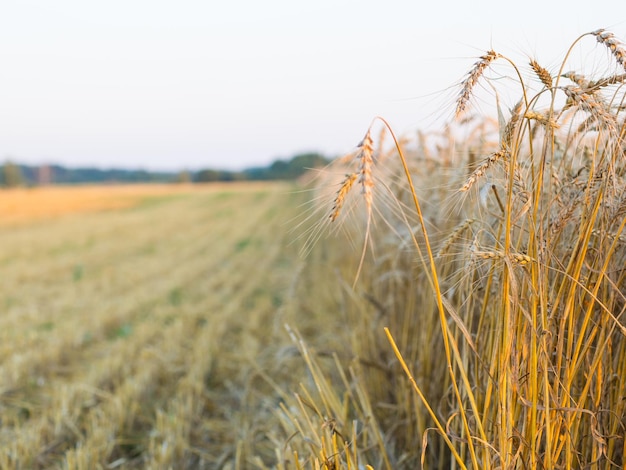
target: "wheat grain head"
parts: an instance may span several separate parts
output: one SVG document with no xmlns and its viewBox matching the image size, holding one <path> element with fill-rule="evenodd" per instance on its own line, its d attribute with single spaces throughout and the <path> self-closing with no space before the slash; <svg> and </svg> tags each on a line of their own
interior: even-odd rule
<svg viewBox="0 0 626 470">
<path fill-rule="evenodd" d="M 625 70 L 626 68 L 626 50 L 621 42 L 610 32 L 603 29 L 599 29 L 590 33 L 595 36 L 598 42 L 604 45 L 609 49 L 616 60 Z"/>
<path fill-rule="evenodd" d="M 480 78 L 488 66 L 499 57 L 499 54 L 492 50 L 490 50 L 485 55 L 481 56 L 479 61 L 476 62 L 466 78 L 462 83 L 462 88 L 457 101 L 455 114 L 455 118 L 458 118 L 466 108 L 471 97 L 472 91 Z"/>
</svg>

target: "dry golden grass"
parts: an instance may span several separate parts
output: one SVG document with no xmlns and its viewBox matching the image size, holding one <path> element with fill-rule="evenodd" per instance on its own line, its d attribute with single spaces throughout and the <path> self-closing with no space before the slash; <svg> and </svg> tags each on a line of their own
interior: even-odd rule
<svg viewBox="0 0 626 470">
<path fill-rule="evenodd" d="M 212 191 L 220 190 L 226 187 L 243 189 L 255 187 L 255 183 L 238 183 L 222 184 L 216 183 L 211 185 L 201 186 L 162 184 L 94 185 L 60 186 L 5 189 L 0 191 L 0 225 L 6 225 L 29 222 L 34 219 L 42 220 L 54 218 L 69 214 L 126 208 L 140 203 L 143 199 L 158 196 L 167 196 L 175 194 L 184 194 L 201 190 Z"/>
</svg>

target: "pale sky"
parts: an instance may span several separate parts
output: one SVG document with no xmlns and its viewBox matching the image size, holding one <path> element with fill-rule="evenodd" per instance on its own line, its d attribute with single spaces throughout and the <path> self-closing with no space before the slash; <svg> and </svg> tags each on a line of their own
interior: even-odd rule
<svg viewBox="0 0 626 470">
<path fill-rule="evenodd" d="M 8 158 L 28 164 L 57 163 L 74 166 L 122 167 L 173 170 L 207 168 L 241 169 L 312 150 L 332 156 L 352 150 L 377 114 L 386 118 L 398 134 L 429 128 L 452 114 L 459 84 L 478 56 L 490 48 L 514 57 L 535 57 L 546 67 L 555 67 L 570 43 L 582 33 L 605 27 L 626 42 L 626 9 L 622 1 L 604 1 L 598 9 L 587 1 L 472 2 L 468 1 L 352 0 L 204 0 L 2 0 L 0 7 L 0 162 Z"/>
</svg>

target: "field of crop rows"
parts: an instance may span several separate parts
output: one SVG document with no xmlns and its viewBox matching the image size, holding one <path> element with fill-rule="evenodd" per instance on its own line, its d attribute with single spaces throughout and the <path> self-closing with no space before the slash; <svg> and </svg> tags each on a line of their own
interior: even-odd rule
<svg viewBox="0 0 626 470">
<path fill-rule="evenodd" d="M 233 468 L 241 465 L 246 452 L 267 436 L 254 429 L 264 425 L 262 414 L 251 409 L 262 396 L 253 371 L 273 338 L 285 335 L 278 315 L 298 261 L 297 248 L 290 243 L 287 226 L 297 210 L 296 198 L 288 185 L 268 185 L 136 194 L 114 209 L 84 210 L 49 219 L 36 210 L 31 221 L 21 216 L 19 223 L 0 226 L 0 419 L 0 468 Z M 86 189 L 65 189 L 68 200 L 81 201 Z M 34 193 L 33 208 L 45 202 L 45 194 Z M 20 202 L 28 206 L 28 193 Z M 109 198 L 120 198 L 112 189 Z"/>
</svg>

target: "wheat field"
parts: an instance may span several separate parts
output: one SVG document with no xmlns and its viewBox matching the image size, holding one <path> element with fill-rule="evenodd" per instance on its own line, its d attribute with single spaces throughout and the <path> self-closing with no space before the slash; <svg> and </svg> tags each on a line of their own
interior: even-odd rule
<svg viewBox="0 0 626 470">
<path fill-rule="evenodd" d="M 303 199 L 289 184 L 244 184 L 196 188 L 186 187 L 54 188 L 0 193 L 6 218 L 0 228 L 0 269 L 2 314 L 0 318 L 0 468 L 56 468 L 79 469 L 112 468 L 247 468 L 255 459 L 260 466 L 274 462 L 271 411 L 277 409 L 281 391 L 273 389 L 263 375 L 277 377 L 275 355 L 300 370 L 289 347 L 280 353 L 290 342 L 283 325 L 290 313 L 286 306 L 301 259 L 287 227 Z M 13 217 L 6 201 L 19 200 L 18 217 Z"/>
<path fill-rule="evenodd" d="M 0 205 L 8 215 L 0 225 L 2 299 L 0 384 L 2 468 L 171 468 L 353 470 L 433 468 L 438 469 L 520 469 L 623 468 L 626 445 L 626 116 L 626 46 L 609 31 L 597 30 L 576 38 L 560 61 L 545 65 L 533 58 L 521 63 L 494 49 L 480 56 L 462 81 L 450 111 L 451 122 L 439 131 L 397 137 L 384 117 L 375 118 L 355 150 L 314 174 L 304 185 L 273 184 L 131 189 L 81 198 L 80 188 L 60 190 L 69 209 L 40 211 L 48 189 L 1 194 L 0 201 L 21 196 L 20 203 Z"/>
</svg>

